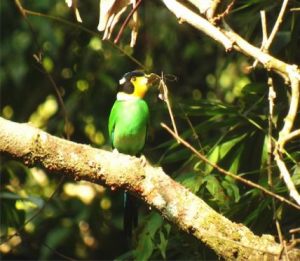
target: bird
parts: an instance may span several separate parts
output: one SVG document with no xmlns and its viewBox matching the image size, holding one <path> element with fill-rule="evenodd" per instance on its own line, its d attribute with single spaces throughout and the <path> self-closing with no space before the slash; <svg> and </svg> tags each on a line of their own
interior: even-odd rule
<svg viewBox="0 0 300 261">
<path fill-rule="evenodd" d="M 133 156 L 140 156 L 145 144 L 149 119 L 149 108 L 144 98 L 151 84 L 151 74 L 147 74 L 142 71 L 135 70 L 124 74 L 124 75 L 119 82 L 119 88 L 116 99 L 112 107 L 109 117 L 109 123 L 108 125 L 109 135 L 112 147 L 119 152 Z M 125 191 L 124 196 L 124 210 L 123 227 L 124 233 L 127 238 L 131 238 L 133 230 L 138 226 L 138 210 L 137 199 L 132 195 Z"/>
</svg>

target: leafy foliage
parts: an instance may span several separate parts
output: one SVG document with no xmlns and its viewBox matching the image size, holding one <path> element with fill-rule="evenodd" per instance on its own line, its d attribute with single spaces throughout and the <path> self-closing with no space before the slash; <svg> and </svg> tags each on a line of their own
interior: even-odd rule
<svg viewBox="0 0 300 261">
<path fill-rule="evenodd" d="M 108 41 L 102 41 L 96 29 L 98 14 L 97 1 L 81 1 L 79 7 L 83 21 L 82 25 L 75 22 L 71 11 L 62 0 L 24 2 L 26 9 L 45 14 L 28 16 L 29 26 L 18 12 L 13 1 L 1 1 L 1 45 L 0 60 L 1 116 L 19 122 L 29 122 L 55 135 L 65 137 L 69 135 L 73 141 L 109 149 L 107 130 L 108 113 L 115 98 L 118 79 L 126 72 L 140 67 L 134 60 L 139 61 L 147 70 L 176 76 L 178 81 L 167 81 L 177 126 L 181 135 L 213 162 L 227 170 L 268 188 L 268 87 L 266 83 L 268 72 L 259 68 L 251 72 L 247 69 L 253 61 L 233 53 L 226 53 L 213 41 L 185 24 L 179 25 L 170 12 L 157 1 L 144 1 L 140 10 L 142 24 L 135 49 L 128 47 L 129 31 L 125 31 L 119 48 Z M 156 259 L 212 259 L 217 258 L 212 252 L 193 238 L 180 232 L 156 213 L 142 206 L 140 225 L 136 232 L 136 244 L 128 251 L 122 232 L 122 215 L 123 211 L 122 192 L 112 192 L 106 188 L 92 184 L 59 179 L 59 175 L 49 175 L 39 168 L 28 168 L 19 163 L 1 155 L 1 243 L 0 250 L 4 257 L 11 259 L 35 259 L 48 260 L 69 257 L 79 259 L 135 259 L 139 260 Z M 178 144 L 160 127 L 160 122 L 170 123 L 167 109 L 157 97 L 155 89 L 147 98 L 151 111 L 151 121 L 145 155 L 155 164 L 159 164 L 175 179 L 203 199 L 214 208 L 233 220 L 249 225 L 255 232 L 277 234 L 274 219 L 280 222 L 285 237 L 289 237 L 288 230 L 298 225 L 300 216 L 298 212 L 264 195 L 258 190 L 244 185 L 220 173 L 195 157 L 190 151 Z M 267 0 L 259 1 L 249 1 L 237 0 L 226 20 L 236 31 L 258 46 L 261 41 L 259 9 L 267 10 L 269 32 L 277 16 L 281 2 Z M 299 19 L 294 12 L 290 12 L 283 21 L 280 31 L 272 46 L 271 53 L 288 62 L 299 64 Z M 275 87 L 277 93 L 274 122 L 274 137 L 282 124 L 287 110 L 288 95 L 284 82 L 274 75 Z M 295 183 L 299 187 L 300 142 L 296 140 L 289 144 L 287 161 L 292 172 Z M 273 162 L 271 166 L 273 181 L 272 192 L 288 197 L 288 193 Z M 63 101 L 63 105 L 58 101 L 57 90 Z M 7 241 L 17 230 L 19 234 Z M 35 58 L 41 55 L 41 59 L 38 63 Z"/>
</svg>

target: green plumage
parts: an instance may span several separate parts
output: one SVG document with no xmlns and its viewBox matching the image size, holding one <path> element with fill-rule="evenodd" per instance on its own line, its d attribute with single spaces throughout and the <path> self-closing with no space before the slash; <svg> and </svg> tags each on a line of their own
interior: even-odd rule
<svg viewBox="0 0 300 261">
<path fill-rule="evenodd" d="M 119 82 L 119 91 L 117 95 L 117 99 L 112 107 L 109 119 L 109 134 L 112 145 L 112 147 L 117 149 L 121 153 L 122 153 L 138 157 L 144 147 L 147 132 L 147 128 L 149 117 L 149 111 L 147 103 L 142 99 L 148 90 L 149 76 L 140 71 L 133 71 L 125 74 Z M 135 197 L 129 193 L 125 191 L 124 196 L 124 232 L 127 239 L 127 243 L 131 243 L 132 231 L 138 226 L 138 203 Z"/>
<path fill-rule="evenodd" d="M 136 155 L 141 152 L 145 144 L 149 115 L 149 111 L 147 103 L 143 99 L 135 98 L 134 99 L 122 100 L 116 100 L 112 108 L 109 119 L 109 133 L 112 145 L 115 148 L 120 152 L 131 155 Z M 130 242 L 133 229 L 138 225 L 138 205 L 135 197 L 125 192 L 124 197 L 124 232 L 129 241 Z"/>
<path fill-rule="evenodd" d="M 131 155 L 136 155 L 141 152 L 145 144 L 146 135 L 149 116 L 149 111 L 147 103 L 142 99 L 131 99 L 129 100 L 116 100 L 112 108 L 111 113 L 109 119 L 109 133 L 112 144 L 119 152 Z"/>
</svg>

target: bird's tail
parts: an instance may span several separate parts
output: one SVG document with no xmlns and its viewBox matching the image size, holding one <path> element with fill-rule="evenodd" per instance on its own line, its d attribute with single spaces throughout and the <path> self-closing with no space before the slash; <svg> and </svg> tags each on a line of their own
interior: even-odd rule
<svg viewBox="0 0 300 261">
<path fill-rule="evenodd" d="M 138 223 L 138 210 L 137 199 L 133 196 L 127 192 L 125 192 L 124 195 L 124 231 L 125 235 L 127 238 L 131 238 L 132 236 L 132 231 L 137 227 Z"/>
</svg>

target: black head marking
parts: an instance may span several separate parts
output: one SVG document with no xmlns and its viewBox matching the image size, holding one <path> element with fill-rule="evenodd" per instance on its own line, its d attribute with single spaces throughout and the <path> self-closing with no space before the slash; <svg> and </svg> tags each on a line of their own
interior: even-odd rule
<svg viewBox="0 0 300 261">
<path fill-rule="evenodd" d="M 127 79 L 125 80 L 128 81 L 133 77 L 138 77 L 145 76 L 145 73 L 143 71 L 135 70 L 136 71 L 129 72 L 125 74 L 124 74 L 123 78 Z"/>
<path fill-rule="evenodd" d="M 138 77 L 145 76 L 145 73 L 141 71 L 135 70 L 136 71 L 129 72 L 125 74 L 124 75 L 122 78 L 122 83 L 120 83 L 119 87 L 119 91 L 122 92 L 129 94 L 132 94 L 134 91 L 134 87 L 130 80 L 134 77 Z"/>
<path fill-rule="evenodd" d="M 120 85 L 119 87 L 119 91 L 129 94 L 132 94 L 134 91 L 134 87 L 130 80 L 126 80 L 125 83 Z"/>
</svg>

